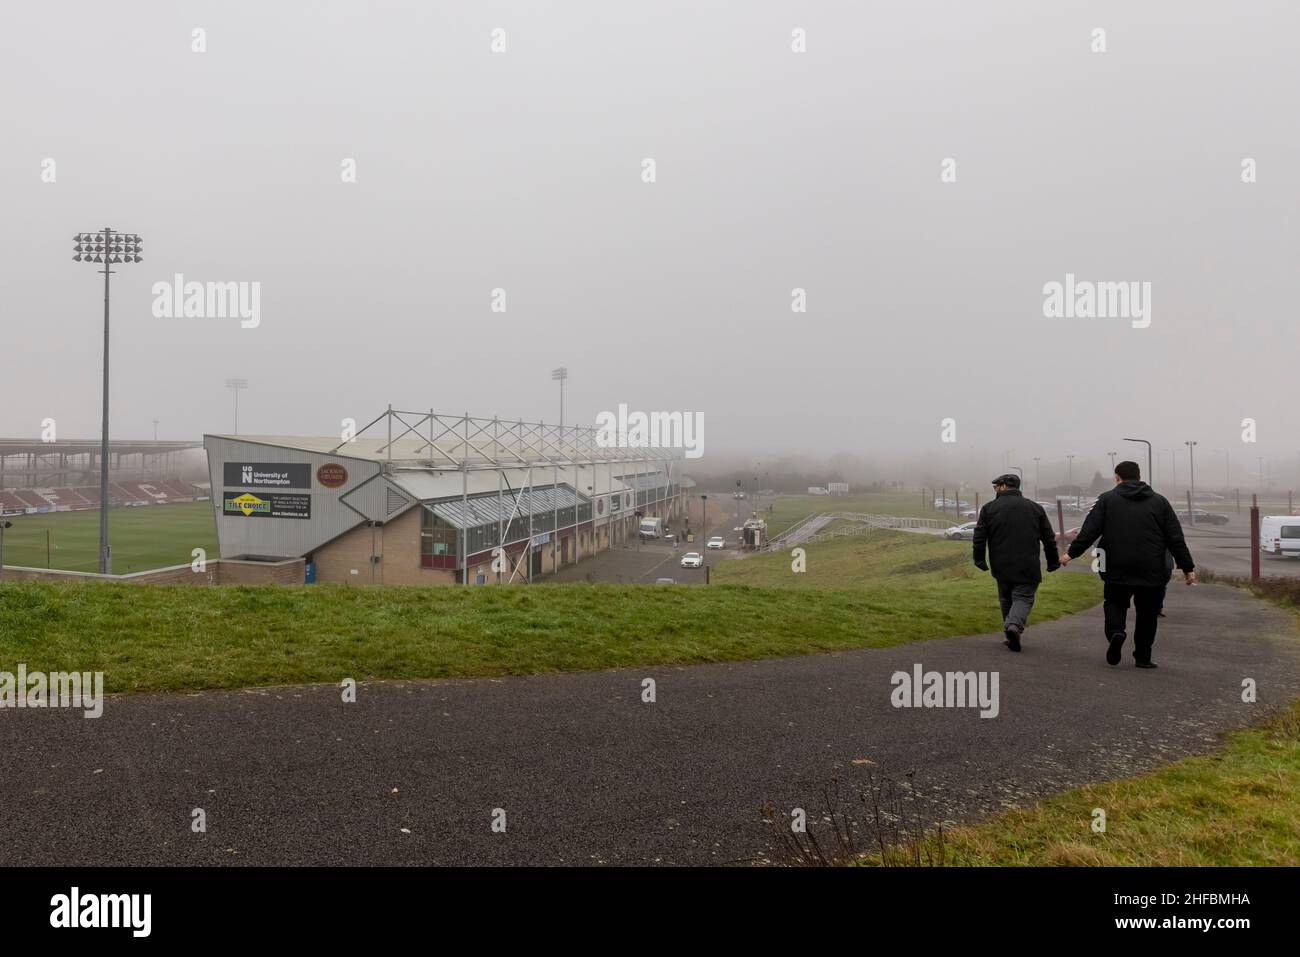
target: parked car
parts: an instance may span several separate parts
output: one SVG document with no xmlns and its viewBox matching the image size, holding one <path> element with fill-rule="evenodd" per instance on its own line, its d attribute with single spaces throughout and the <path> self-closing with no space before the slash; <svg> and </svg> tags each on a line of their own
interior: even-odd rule
<svg viewBox="0 0 1300 957">
<path fill-rule="evenodd" d="M 951 526 L 943 532 L 945 538 L 951 540 L 969 540 L 973 538 L 973 533 L 977 523 L 975 522 L 968 522 L 961 525 Z"/>
<path fill-rule="evenodd" d="M 688 568 L 700 568 L 703 564 L 703 557 L 701 553 L 695 552 L 688 552 L 681 558 L 680 563 L 681 567 Z"/>
<path fill-rule="evenodd" d="M 1076 526 L 1066 530 L 1057 536 L 1058 545 L 1062 545 L 1067 546 L 1073 543 L 1081 530 L 1081 526 Z"/>
<path fill-rule="evenodd" d="M 1229 523 L 1229 516 L 1221 514 L 1193 508 L 1192 513 L 1192 524 L 1202 524 L 1225 525 Z"/>
<path fill-rule="evenodd" d="M 713 536 L 706 542 L 706 547 L 710 549 L 721 549 L 725 548 L 725 539 L 721 536 Z"/>
</svg>

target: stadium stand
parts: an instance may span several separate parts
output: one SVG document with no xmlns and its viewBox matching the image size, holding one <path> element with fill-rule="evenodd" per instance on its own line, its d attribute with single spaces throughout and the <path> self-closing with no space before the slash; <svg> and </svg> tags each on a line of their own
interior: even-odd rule
<svg viewBox="0 0 1300 957">
<path fill-rule="evenodd" d="M 96 485 L 59 488 L 21 488 L 0 490 L 0 513 L 23 513 L 33 510 L 73 510 L 97 508 L 100 502 L 99 489 Z M 200 489 L 180 480 L 160 480 L 149 482 L 114 482 L 109 485 L 110 506 L 128 505 L 133 503 L 154 504 L 194 500 L 202 493 Z"/>
</svg>

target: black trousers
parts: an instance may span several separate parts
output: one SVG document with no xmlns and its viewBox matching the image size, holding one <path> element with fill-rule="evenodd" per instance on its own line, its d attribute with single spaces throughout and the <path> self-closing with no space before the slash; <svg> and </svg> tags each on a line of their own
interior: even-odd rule
<svg viewBox="0 0 1300 957">
<path fill-rule="evenodd" d="M 1103 589 L 1104 602 L 1103 606 L 1106 636 L 1107 640 L 1117 632 L 1127 632 L 1127 613 L 1131 600 L 1135 609 L 1134 646 L 1133 656 L 1136 661 L 1149 663 L 1158 625 L 1158 615 L 1164 603 L 1166 586 L 1137 586 L 1106 582 Z"/>
</svg>

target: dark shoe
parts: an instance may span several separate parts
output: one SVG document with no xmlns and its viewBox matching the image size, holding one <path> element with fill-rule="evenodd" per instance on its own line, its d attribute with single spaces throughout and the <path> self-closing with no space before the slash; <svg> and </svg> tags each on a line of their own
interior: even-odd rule
<svg viewBox="0 0 1300 957">
<path fill-rule="evenodd" d="M 1121 650 L 1127 635 L 1123 632 L 1117 632 L 1111 636 L 1106 654 L 1106 660 L 1109 665 L 1116 666 L 1121 662 Z"/>
<path fill-rule="evenodd" d="M 1006 639 L 1004 643 L 1012 652 L 1021 652 L 1020 636 L 1020 632 L 1013 627 L 1007 627 L 1004 632 Z"/>
<path fill-rule="evenodd" d="M 1137 661 L 1135 664 L 1137 668 L 1144 669 L 1155 669 L 1158 667 L 1154 662 L 1148 661 Z"/>
</svg>

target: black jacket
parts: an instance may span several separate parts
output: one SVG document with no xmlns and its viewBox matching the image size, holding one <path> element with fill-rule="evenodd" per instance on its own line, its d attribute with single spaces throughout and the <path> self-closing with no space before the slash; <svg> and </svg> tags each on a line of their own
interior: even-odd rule
<svg viewBox="0 0 1300 957">
<path fill-rule="evenodd" d="M 1099 540 L 1098 545 L 1104 552 L 1104 570 L 1099 573 L 1106 582 L 1135 586 L 1159 586 L 1168 583 L 1170 568 L 1166 561 L 1166 552 L 1171 553 L 1176 566 L 1186 572 L 1195 568 L 1175 511 L 1166 498 L 1154 492 L 1145 482 L 1134 480 L 1121 483 L 1099 496 L 1068 552 L 1072 559 L 1080 556 Z"/>
<path fill-rule="evenodd" d="M 977 565 L 983 564 L 987 546 L 992 575 L 999 580 L 1015 583 L 1036 583 L 1042 581 L 1039 548 L 1040 541 L 1046 555 L 1048 571 L 1053 571 L 1060 566 L 1055 536 L 1045 510 L 1035 502 L 1024 498 L 1018 489 L 1008 489 L 982 507 L 973 536 L 973 559 Z"/>
</svg>

